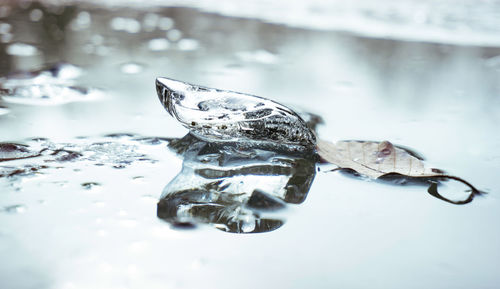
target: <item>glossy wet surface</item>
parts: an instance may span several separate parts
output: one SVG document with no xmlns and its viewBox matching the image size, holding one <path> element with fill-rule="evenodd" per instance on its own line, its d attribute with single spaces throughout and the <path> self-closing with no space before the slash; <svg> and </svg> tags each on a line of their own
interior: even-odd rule
<svg viewBox="0 0 500 289">
<path fill-rule="evenodd" d="M 61 8 L 23 5 L 0 9 L 0 198 L 0 283 L 2 288 L 210 288 L 306 288 L 495 288 L 499 282 L 500 232 L 496 223 L 500 216 L 499 198 L 500 138 L 496 132 L 500 121 L 500 49 L 363 38 L 344 33 L 301 29 L 204 13 L 188 8 L 128 9 L 105 10 L 87 6 Z M 314 173 L 305 167 L 304 175 L 313 175 L 313 180 L 301 202 L 286 202 L 257 193 L 245 197 L 241 212 L 249 211 L 238 231 L 247 232 L 258 229 L 253 212 L 272 220 L 261 234 L 233 234 L 223 225 L 198 219 L 195 226 L 184 219 L 164 222 L 157 206 L 164 190 L 190 159 L 169 147 L 172 138 L 181 138 L 188 132 L 165 111 L 157 97 L 154 80 L 158 75 L 218 88 L 263 96 L 300 110 L 316 113 L 325 120 L 318 128 L 319 137 L 332 141 L 345 139 L 384 140 L 410 147 L 425 156 L 428 164 L 464 178 L 488 194 L 459 207 L 430 196 L 425 186 L 371 181 L 326 170 L 332 167 L 321 165 Z M 287 162 L 278 163 L 280 173 L 244 178 L 239 168 L 231 171 L 256 188 L 260 182 L 282 188 L 289 184 Z M 196 168 L 209 165 L 217 155 L 205 150 L 205 159 L 191 159 Z M 194 179 L 213 176 L 215 167 L 193 173 Z M 259 161 L 264 162 L 278 158 L 271 153 Z M 278 210 L 262 212 L 262 206 Z M 282 161 L 296 156 L 277 156 Z M 198 148 L 191 144 L 191 157 Z"/>
</svg>

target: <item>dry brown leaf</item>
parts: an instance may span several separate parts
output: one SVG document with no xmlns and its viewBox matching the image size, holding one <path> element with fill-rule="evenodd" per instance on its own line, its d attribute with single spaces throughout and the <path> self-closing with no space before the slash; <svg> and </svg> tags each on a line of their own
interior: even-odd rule
<svg viewBox="0 0 500 289">
<path fill-rule="evenodd" d="M 371 178 L 378 178 L 384 175 L 394 173 L 412 177 L 433 177 L 442 175 L 443 171 L 432 168 L 426 168 L 423 161 L 413 153 L 401 147 L 395 146 L 388 141 L 379 142 L 369 141 L 339 141 L 335 143 L 319 140 L 317 144 L 317 151 L 321 158 L 342 168 L 348 168 Z"/>
<path fill-rule="evenodd" d="M 404 177 L 433 179 L 438 180 L 444 180 L 449 179 L 458 181 L 464 184 L 470 188 L 470 194 L 467 199 L 456 201 L 448 199 L 440 195 L 437 190 L 437 185 L 434 181 L 428 189 L 430 194 L 442 200 L 455 204 L 465 204 L 471 202 L 475 195 L 479 195 L 483 193 L 475 188 L 473 185 L 461 178 L 445 174 L 443 171 L 435 168 L 426 168 L 422 159 L 413 152 L 402 147 L 395 146 L 388 141 L 379 142 L 369 141 L 356 141 L 350 140 L 333 143 L 322 140 L 318 140 L 316 149 L 319 155 L 322 159 L 337 166 L 341 169 L 350 169 L 360 174 L 374 179 L 395 174 Z"/>
</svg>

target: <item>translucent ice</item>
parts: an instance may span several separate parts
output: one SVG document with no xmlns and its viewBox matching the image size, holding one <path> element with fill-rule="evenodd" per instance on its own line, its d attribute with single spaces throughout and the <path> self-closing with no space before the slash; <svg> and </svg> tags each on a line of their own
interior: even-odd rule
<svg viewBox="0 0 500 289">
<path fill-rule="evenodd" d="M 289 204 L 301 204 L 306 197 L 315 175 L 315 158 L 311 153 L 292 152 L 287 150 L 267 149 L 261 146 L 248 147 L 232 143 L 209 143 L 198 139 L 189 134 L 182 139 L 174 140 L 169 144 L 170 148 L 182 155 L 184 159 L 182 171 L 171 181 L 165 187 L 158 205 L 157 216 L 175 226 L 191 227 L 201 223 L 210 224 L 219 229 L 230 232 L 243 233 L 267 232 L 279 228 L 285 221 L 280 211 Z"/>
<path fill-rule="evenodd" d="M 168 112 L 186 127 L 198 138 L 209 141 L 256 142 L 267 142 L 288 145 L 296 145 L 308 147 L 313 147 L 316 141 L 314 134 L 308 127 L 306 123 L 300 116 L 290 109 L 276 102 L 263 98 L 246 94 L 198 86 L 166 78 L 157 78 L 156 83 L 157 92 L 161 102 Z"/>
</svg>

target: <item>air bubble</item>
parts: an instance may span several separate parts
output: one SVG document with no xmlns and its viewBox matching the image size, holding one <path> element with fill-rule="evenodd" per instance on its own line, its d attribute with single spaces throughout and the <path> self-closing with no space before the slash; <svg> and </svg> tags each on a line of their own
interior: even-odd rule
<svg viewBox="0 0 500 289">
<path fill-rule="evenodd" d="M 6 50 L 6 53 L 13 56 L 19 56 L 24 57 L 37 55 L 39 52 L 37 48 L 35 46 L 23 43 L 13 43 L 8 46 Z"/>
<path fill-rule="evenodd" d="M 174 20 L 168 17 L 162 17 L 158 20 L 158 24 L 157 25 L 160 30 L 168 30 L 172 28 L 173 28 L 174 24 Z"/>
<path fill-rule="evenodd" d="M 53 75 L 61 80 L 68 80 L 75 79 L 81 76 L 83 72 L 81 68 L 74 65 L 69 64 L 65 63 L 61 63 L 49 68 L 49 70 Z"/>
<path fill-rule="evenodd" d="M 187 39 L 182 39 L 177 43 L 178 47 L 180 50 L 189 51 L 197 50 L 199 47 L 199 43 L 197 40 L 193 39 L 189 39 L 185 38 Z"/>
<path fill-rule="evenodd" d="M 167 50 L 170 46 L 170 44 L 168 40 L 164 38 L 157 38 L 155 39 L 151 39 L 148 43 L 148 48 L 152 51 L 158 51 Z"/>
<path fill-rule="evenodd" d="M 36 22 L 40 21 L 41 20 L 43 16 L 43 12 L 39 9 L 34 9 L 30 12 L 29 16 L 31 21 Z"/>
<path fill-rule="evenodd" d="M 6 5 L 2 5 L 1 7 L 0 5 L 0 18 L 8 17 L 10 15 L 11 9 L 10 7 Z"/>
<path fill-rule="evenodd" d="M 278 57 L 275 55 L 265 50 L 258 50 L 254 51 L 245 51 L 237 53 L 237 57 L 246 62 L 254 62 L 266 64 L 274 64 L 278 62 Z"/>
<path fill-rule="evenodd" d="M 93 45 L 102 45 L 104 42 L 104 37 L 102 35 L 98 34 L 95 34 L 91 36 L 90 40 Z"/>
<path fill-rule="evenodd" d="M 148 32 L 155 30 L 159 20 L 159 15 L 154 13 L 148 13 L 144 16 L 143 21 L 143 29 Z"/>
<path fill-rule="evenodd" d="M 0 42 L 3 43 L 8 43 L 13 39 L 13 35 L 11 34 L 1 34 L 0 37 Z"/>
<path fill-rule="evenodd" d="M 12 28 L 10 24 L 8 23 L 0 23 L 0 34 L 8 34 L 10 33 Z"/>
<path fill-rule="evenodd" d="M 141 26 L 140 22 L 133 18 L 115 17 L 117 18 L 113 18 L 110 22 L 110 25 L 111 29 L 118 31 L 124 31 L 130 33 L 137 33 L 141 30 Z"/>
<path fill-rule="evenodd" d="M 85 11 L 81 11 L 83 12 L 78 13 L 77 17 L 72 21 L 71 26 L 70 26 L 72 30 L 78 31 L 79 30 L 83 30 L 89 28 L 91 24 L 91 14 Z"/>
<path fill-rule="evenodd" d="M 180 40 L 182 37 L 182 33 L 181 31 L 176 29 L 172 29 L 172 30 L 167 31 L 166 36 L 168 39 L 169 40 L 173 42 Z"/>
<path fill-rule="evenodd" d="M 142 72 L 143 68 L 143 65 L 133 62 L 128 62 L 130 63 L 125 63 L 121 65 L 120 69 L 122 73 L 129 74 L 136 74 Z"/>
<path fill-rule="evenodd" d="M 100 56 L 106 56 L 110 54 L 112 50 L 110 47 L 106 46 L 97 46 L 95 49 L 95 54 L 99 55 Z"/>
</svg>

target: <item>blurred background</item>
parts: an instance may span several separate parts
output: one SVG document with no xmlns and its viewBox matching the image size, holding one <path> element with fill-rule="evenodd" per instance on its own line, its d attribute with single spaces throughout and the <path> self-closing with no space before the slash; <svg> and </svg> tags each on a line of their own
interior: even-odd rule
<svg viewBox="0 0 500 289">
<path fill-rule="evenodd" d="M 500 0 L 354 1 L 211 1 L 0 1 L 0 141 L 27 145 L 30 149 L 66 147 L 88 156 L 85 162 L 66 163 L 18 160 L 0 163 L 0 190 L 0 288 L 253 288 L 423 288 L 496 288 L 500 282 L 500 230 L 496 224 L 500 216 L 498 171 L 500 163 Z M 138 141 L 137 137 L 182 137 L 187 131 L 168 115 L 157 99 L 153 80 L 159 76 L 262 96 L 321 116 L 325 122 L 319 129 L 319 137 L 332 141 L 341 139 L 386 140 L 410 147 L 423 154 L 431 165 L 458 175 L 489 194 L 465 206 L 454 206 L 431 197 L 423 187 L 392 186 L 319 171 L 305 202 L 290 209 L 287 223 L 277 231 L 255 235 L 229 234 L 204 226 L 193 230 L 178 230 L 156 218 L 156 204 L 163 188 L 180 170 L 182 161 L 165 148 Z"/>
</svg>

